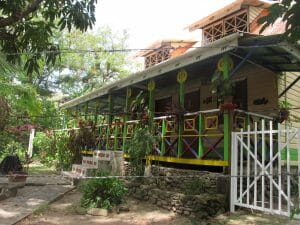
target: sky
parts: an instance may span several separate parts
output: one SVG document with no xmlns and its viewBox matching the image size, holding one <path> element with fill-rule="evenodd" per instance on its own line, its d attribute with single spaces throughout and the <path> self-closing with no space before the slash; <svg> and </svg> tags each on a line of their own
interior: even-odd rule
<svg viewBox="0 0 300 225">
<path fill-rule="evenodd" d="M 96 28 L 105 25 L 107 25 L 111 27 L 113 31 L 120 31 L 126 29 L 129 34 L 129 48 L 145 48 L 155 41 L 164 39 L 177 38 L 181 39 L 186 38 L 196 38 L 199 40 L 201 35 L 200 31 L 190 32 L 184 28 L 224 6 L 234 1 L 235 0 L 185 0 L 181 1 L 177 0 L 98 0 L 96 11 Z"/>
</svg>

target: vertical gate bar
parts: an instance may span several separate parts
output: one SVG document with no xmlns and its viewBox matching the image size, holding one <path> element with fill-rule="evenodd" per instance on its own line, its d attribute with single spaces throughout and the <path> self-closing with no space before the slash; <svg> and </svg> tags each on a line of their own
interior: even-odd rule
<svg viewBox="0 0 300 225">
<path fill-rule="evenodd" d="M 233 131 L 231 137 L 232 135 L 231 150 L 231 171 L 231 178 L 230 176 L 231 183 L 230 200 L 230 212 L 234 212 L 235 210 L 236 192 L 237 173 L 236 169 L 237 157 L 236 159 L 238 150 L 236 144 L 235 144 L 237 140 L 236 139 L 236 133 L 234 132 Z"/>
<path fill-rule="evenodd" d="M 250 183 L 250 153 L 251 149 L 250 142 L 250 125 L 248 125 L 247 128 L 248 128 L 247 131 L 248 129 L 247 136 L 247 145 L 248 149 L 247 154 L 247 188 L 249 187 Z M 249 200 L 250 188 L 247 192 L 247 205 L 249 205 Z"/>
<path fill-rule="evenodd" d="M 256 208 L 257 204 L 257 179 L 256 181 L 257 173 L 257 159 L 258 161 L 257 156 L 257 122 L 255 122 L 254 125 L 254 152 L 255 156 L 254 163 L 254 181 L 255 179 L 254 186 L 254 205 Z"/>
<path fill-rule="evenodd" d="M 281 157 L 282 145 L 281 128 L 281 124 L 278 124 L 278 154 L 279 152 L 278 157 L 278 184 L 279 188 L 278 193 L 278 210 L 281 215 L 281 209 L 282 211 L 281 204 L 281 195 L 282 185 L 281 166 Z"/>
<path fill-rule="evenodd" d="M 239 173 L 240 179 L 240 193 L 239 195 L 240 199 L 240 203 L 242 203 L 242 199 L 243 187 L 243 143 L 242 145 L 243 139 L 243 130 L 242 128 L 240 133 L 241 137 L 240 152 L 240 169 Z"/>
<path fill-rule="evenodd" d="M 270 136 L 270 140 L 269 138 L 270 144 L 270 161 L 269 159 L 270 167 L 270 197 L 269 195 L 270 199 L 270 206 L 271 214 L 273 211 L 273 126 L 272 121 L 270 121 L 269 126 L 270 134 L 269 134 Z"/>
<path fill-rule="evenodd" d="M 234 147 L 236 150 L 235 161 L 234 165 L 235 177 L 235 181 L 234 186 L 235 184 L 234 195 L 234 203 L 236 203 L 238 198 L 238 192 L 237 188 L 238 180 L 238 158 L 239 154 L 238 145 L 237 133 L 235 133 L 235 147 Z"/>
<path fill-rule="evenodd" d="M 296 156 L 298 156 L 297 160 L 298 170 L 298 191 L 297 189 L 298 193 L 298 208 L 300 208 L 300 128 L 298 128 L 297 131 L 297 137 L 298 147 L 297 151 L 298 155 Z"/>
<path fill-rule="evenodd" d="M 265 202 L 264 203 L 265 199 L 265 195 L 264 197 L 265 193 L 265 122 L 263 119 L 262 122 L 261 128 L 262 134 L 262 208 L 264 208 Z"/>
<path fill-rule="evenodd" d="M 287 193 L 288 197 L 287 206 L 287 212 L 289 216 L 290 214 L 290 208 L 291 206 L 290 204 L 291 200 L 290 202 L 291 197 L 290 188 L 290 131 L 291 131 L 290 129 L 286 129 L 287 143 Z"/>
</svg>

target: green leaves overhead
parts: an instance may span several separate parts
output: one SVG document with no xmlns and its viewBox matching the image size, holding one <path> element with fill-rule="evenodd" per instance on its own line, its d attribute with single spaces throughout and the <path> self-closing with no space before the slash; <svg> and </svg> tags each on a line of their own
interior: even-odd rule
<svg viewBox="0 0 300 225">
<path fill-rule="evenodd" d="M 258 22 L 263 25 L 263 26 L 260 32 L 262 32 L 269 26 L 274 24 L 278 19 L 282 18 L 282 19 L 285 23 L 285 31 L 284 35 L 287 40 L 291 42 L 296 42 L 300 40 L 300 4 L 298 0 L 297 1 L 291 0 L 282 0 L 278 2 L 273 4 L 268 8 L 269 12 L 270 13 L 266 16 L 259 19 Z"/>
<path fill-rule="evenodd" d="M 70 31 L 74 28 L 81 31 L 85 31 L 93 26 L 96 20 L 95 15 L 95 6 L 98 0 L 12 0 L 0 1 L 0 45 L 3 52 L 7 54 L 7 60 L 11 62 L 20 62 L 22 57 L 26 60 L 25 69 L 31 77 L 33 72 L 39 73 L 41 67 L 39 61 L 45 59 L 46 64 L 54 64 L 58 55 L 59 46 L 52 37 L 55 30 L 62 30 L 66 28 Z"/>
</svg>

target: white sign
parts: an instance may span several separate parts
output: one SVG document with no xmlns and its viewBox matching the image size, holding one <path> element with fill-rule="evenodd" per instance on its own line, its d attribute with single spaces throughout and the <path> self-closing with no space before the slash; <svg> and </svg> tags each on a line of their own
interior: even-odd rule
<svg viewBox="0 0 300 225">
<path fill-rule="evenodd" d="M 97 150 L 95 151 L 94 152 L 94 158 L 97 158 L 97 160 L 106 161 L 110 161 L 112 157 L 112 151 L 108 151 L 107 149 L 107 151 L 103 150 Z"/>
</svg>

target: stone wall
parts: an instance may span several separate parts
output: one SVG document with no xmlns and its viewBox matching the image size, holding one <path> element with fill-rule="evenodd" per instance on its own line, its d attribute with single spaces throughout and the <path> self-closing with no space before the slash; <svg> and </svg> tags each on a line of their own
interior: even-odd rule
<svg viewBox="0 0 300 225">
<path fill-rule="evenodd" d="M 225 211 L 226 207 L 226 195 L 217 193 L 217 182 L 218 178 L 223 176 L 220 174 L 203 171 L 187 170 L 152 166 L 151 171 L 153 176 L 142 178 L 135 178 L 130 181 L 127 181 L 127 185 L 129 190 L 129 195 L 140 200 L 148 201 L 158 206 L 182 215 L 197 218 L 204 219 Z"/>
</svg>

